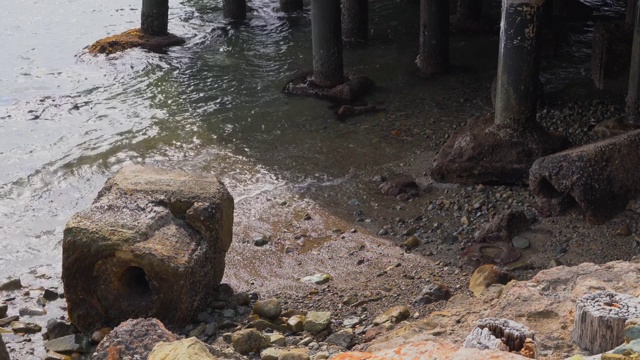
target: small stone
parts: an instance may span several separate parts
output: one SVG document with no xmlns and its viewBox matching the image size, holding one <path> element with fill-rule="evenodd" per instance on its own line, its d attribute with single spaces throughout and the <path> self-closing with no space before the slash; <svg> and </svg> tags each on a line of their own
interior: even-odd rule
<svg viewBox="0 0 640 360">
<path fill-rule="evenodd" d="M 233 333 L 224 333 L 222 336 L 223 341 L 228 344 L 232 344 L 232 341 Z"/>
<path fill-rule="evenodd" d="M 14 316 L 16 315 L 12 316 L 11 316 L 0 319 L 0 327 L 4 327 L 4 326 L 8 325 L 13 322 L 19 320 L 19 316 Z"/>
<path fill-rule="evenodd" d="M 18 321 L 14 321 L 10 323 L 11 327 L 11 328 L 14 333 L 25 333 L 30 334 L 39 333 L 42 329 L 40 325 L 33 323 L 24 322 Z"/>
<path fill-rule="evenodd" d="M 451 292 L 447 286 L 443 284 L 435 282 L 427 285 L 422 291 L 420 295 L 414 300 L 414 303 L 425 305 L 444 300 L 448 300 L 451 296 Z"/>
<path fill-rule="evenodd" d="M 326 273 L 319 273 L 314 275 L 308 276 L 301 278 L 301 282 L 311 283 L 318 284 L 316 285 L 321 285 L 333 280 L 333 278 L 330 274 Z"/>
<path fill-rule="evenodd" d="M 205 323 L 200 323 L 196 328 L 189 332 L 188 336 L 191 337 L 197 337 L 201 335 L 205 331 L 206 325 Z"/>
<path fill-rule="evenodd" d="M 412 249 L 420 245 L 421 244 L 420 241 L 417 237 L 413 236 L 409 237 L 403 244 L 407 249 Z"/>
<path fill-rule="evenodd" d="M 452 245 L 458 242 L 459 241 L 459 237 L 455 235 L 451 235 L 449 236 L 445 236 L 447 237 L 443 238 L 442 243 L 448 245 Z"/>
<path fill-rule="evenodd" d="M 322 331 L 329 325 L 331 317 L 331 312 L 314 312 L 312 311 L 307 314 L 304 324 L 304 330 L 313 333 L 318 333 Z"/>
<path fill-rule="evenodd" d="M 382 229 L 378 232 L 378 236 L 385 236 L 389 234 L 388 230 L 384 228 Z"/>
<path fill-rule="evenodd" d="M 346 319 L 342 322 L 343 326 L 350 328 L 354 327 L 362 322 L 362 319 L 358 317 L 351 317 Z"/>
<path fill-rule="evenodd" d="M 44 308 L 48 302 L 44 297 L 38 297 L 36 301 L 36 304 L 41 307 Z"/>
<path fill-rule="evenodd" d="M 279 356 L 278 360 L 308 360 L 310 359 L 309 352 L 307 349 L 292 349 L 288 351 L 285 351 Z"/>
<path fill-rule="evenodd" d="M 205 334 L 210 337 L 216 334 L 217 330 L 217 325 L 214 323 L 210 323 L 205 326 Z"/>
<path fill-rule="evenodd" d="M 272 347 L 263 350 L 260 355 L 260 359 L 263 360 L 278 360 L 279 356 L 284 352 L 284 350 Z"/>
<path fill-rule="evenodd" d="M 303 220 L 308 221 L 312 219 L 311 215 L 308 213 L 306 213 L 303 218 Z"/>
<path fill-rule="evenodd" d="M 272 345 L 277 346 L 283 347 L 286 346 L 286 337 L 280 334 L 273 334 L 271 335 L 270 336 L 270 341 Z"/>
<path fill-rule="evenodd" d="M 328 352 L 324 351 L 320 352 L 318 352 L 313 358 L 313 360 L 324 360 L 329 359 L 330 355 L 332 355 Z"/>
<path fill-rule="evenodd" d="M 61 337 L 71 335 L 75 333 L 73 325 L 61 320 L 54 318 L 48 320 L 46 327 L 47 331 L 46 333 L 48 340 L 52 340 Z"/>
<path fill-rule="evenodd" d="M 475 270 L 470 280 L 469 288 L 477 298 L 488 287 L 493 284 L 506 284 L 513 278 L 509 274 L 499 270 L 497 266 L 492 264 L 486 264 Z"/>
<path fill-rule="evenodd" d="M 351 199 L 348 203 L 349 206 L 358 206 L 360 204 L 358 200 L 354 199 Z"/>
<path fill-rule="evenodd" d="M 281 315 L 282 310 L 280 302 L 275 298 L 265 300 L 256 302 L 253 308 L 253 312 L 262 318 L 273 320 L 277 318 Z"/>
<path fill-rule="evenodd" d="M 552 259 L 549 263 L 548 268 L 553 268 L 558 266 L 562 266 L 564 265 L 561 260 L 557 259 Z"/>
<path fill-rule="evenodd" d="M 251 321 L 247 326 L 249 328 L 254 328 L 260 331 L 263 331 L 267 329 L 278 329 L 281 327 L 263 319 L 258 319 L 258 320 Z"/>
<path fill-rule="evenodd" d="M 266 245 L 270 243 L 271 238 L 268 236 L 265 235 L 259 238 L 255 239 L 254 238 L 253 244 L 254 242 L 254 246 L 261 247 Z"/>
<path fill-rule="evenodd" d="M 630 225 L 627 223 L 625 223 L 618 229 L 615 235 L 617 236 L 626 237 L 630 236 L 632 233 L 632 231 Z"/>
<path fill-rule="evenodd" d="M 288 319 L 287 324 L 288 329 L 292 332 L 297 333 L 301 332 L 304 330 L 304 326 L 305 316 L 301 315 L 293 315 Z"/>
<path fill-rule="evenodd" d="M 89 351 L 90 347 L 90 340 L 86 337 L 80 334 L 74 334 L 47 341 L 45 344 L 45 349 L 48 351 L 52 351 L 62 353 L 75 353 L 73 352 L 85 353 Z"/>
<path fill-rule="evenodd" d="M 94 344 L 99 344 L 112 330 L 112 328 L 108 327 L 104 327 L 95 331 L 94 331 L 91 337 L 91 342 Z"/>
<path fill-rule="evenodd" d="M 244 329 L 232 334 L 232 344 L 235 351 L 243 355 L 246 355 L 252 352 L 257 352 L 265 348 L 269 347 L 270 342 L 269 338 L 262 335 L 258 330 L 254 329 Z"/>
<path fill-rule="evenodd" d="M 327 344 L 334 345 L 341 347 L 346 349 L 351 347 L 354 343 L 354 333 L 353 329 L 349 328 L 348 329 L 344 329 L 330 335 L 325 341 Z"/>
<path fill-rule="evenodd" d="M 512 243 L 515 248 L 520 249 L 525 249 L 529 247 L 530 246 L 530 242 L 527 238 L 520 236 L 516 236 L 512 239 Z"/>
<path fill-rule="evenodd" d="M 70 356 L 61 354 L 51 351 L 49 351 L 46 355 L 44 360 L 72 360 L 74 359 Z"/>
<path fill-rule="evenodd" d="M 469 221 L 468 217 L 467 216 L 463 216 L 460 221 L 462 225 L 467 226 L 468 226 L 470 222 Z"/>
<path fill-rule="evenodd" d="M 58 299 L 59 298 L 59 294 L 55 291 L 49 289 L 45 289 L 43 296 L 47 301 L 54 301 Z"/>
<path fill-rule="evenodd" d="M 297 345 L 300 346 L 305 346 L 305 347 L 312 343 L 314 341 L 313 337 L 309 336 L 301 340 Z"/>
<path fill-rule="evenodd" d="M 201 312 L 197 315 L 197 319 L 199 322 L 206 323 L 214 323 L 218 320 L 215 317 L 206 312 Z"/>
<path fill-rule="evenodd" d="M 406 319 L 410 316 L 410 310 L 405 306 L 396 306 L 389 309 L 382 314 L 378 316 L 371 322 L 375 325 L 386 323 L 396 324 Z"/>
<path fill-rule="evenodd" d="M 46 310 L 42 308 L 34 307 L 29 308 L 25 307 L 26 308 L 20 308 L 19 311 L 19 315 L 22 316 L 29 316 L 33 317 L 38 316 L 42 316 L 47 314 Z"/>
<path fill-rule="evenodd" d="M 222 316 L 229 319 L 233 318 L 237 315 L 236 314 L 234 309 L 226 309 L 222 310 Z"/>
<path fill-rule="evenodd" d="M 6 304 L 0 304 L 0 318 L 2 318 L 6 317 L 8 309 L 8 305 Z"/>
<path fill-rule="evenodd" d="M 19 290 L 23 287 L 19 278 L 15 278 L 17 279 L 11 279 L 6 281 L 2 283 L 0 283 L 0 291 L 14 291 Z"/>
</svg>

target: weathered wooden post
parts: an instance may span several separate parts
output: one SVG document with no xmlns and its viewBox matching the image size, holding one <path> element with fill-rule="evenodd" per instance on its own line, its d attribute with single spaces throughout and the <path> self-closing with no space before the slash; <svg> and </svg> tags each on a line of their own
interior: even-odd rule
<svg viewBox="0 0 640 360">
<path fill-rule="evenodd" d="M 333 87 L 342 84 L 344 81 L 342 32 L 341 17 L 341 7 L 340 0 L 311 0 L 311 7 L 312 35 L 313 59 L 313 80 L 316 85 L 323 87 Z"/>
<path fill-rule="evenodd" d="M 478 21 L 482 16 L 482 0 L 458 0 L 457 6 L 456 19 L 457 23 Z"/>
<path fill-rule="evenodd" d="M 153 36 L 163 36 L 168 34 L 168 22 L 169 0 L 143 0 L 142 4 L 141 21 L 141 29 L 143 34 Z"/>
<path fill-rule="evenodd" d="M 423 76 L 446 72 L 449 64 L 449 4 L 448 0 L 421 0 L 420 7 L 420 49 L 418 57 L 416 61 Z"/>
<path fill-rule="evenodd" d="M 628 92 L 626 100 L 626 112 L 628 121 L 635 124 L 640 124 L 640 6 L 636 6 L 636 11 L 634 28 L 632 52 L 631 61 Z M 630 2 L 636 0 L 629 0 Z"/>
<path fill-rule="evenodd" d="M 303 9 L 304 7 L 303 0 L 279 0 L 281 12 L 282 11 L 286 13 L 298 11 Z"/>
<path fill-rule="evenodd" d="M 503 128 L 526 129 L 536 122 L 539 66 L 540 60 L 539 52 L 540 46 L 538 34 L 542 15 L 543 0 L 503 0 L 503 7 L 501 27 L 496 95 L 496 106 L 495 125 Z"/>
<path fill-rule="evenodd" d="M 636 11 L 638 0 L 628 0 L 627 4 L 626 15 L 626 22 L 631 25 L 633 25 L 636 17 Z"/>
<path fill-rule="evenodd" d="M 430 176 L 436 181 L 472 184 L 478 183 L 527 184 L 529 177 L 529 169 L 538 158 L 557 152 L 565 148 L 568 144 L 566 139 L 547 132 L 536 120 L 536 115 L 539 63 L 539 28 L 544 0 L 503 0 L 498 72 L 496 90 L 496 113 L 473 119 L 464 127 L 454 133 L 441 149 L 435 158 Z"/>
<path fill-rule="evenodd" d="M 342 14 L 343 36 L 346 41 L 357 42 L 364 42 L 367 40 L 369 31 L 368 26 L 368 0 L 342 0 Z"/>
<path fill-rule="evenodd" d="M 223 0 L 223 16 L 230 19 L 235 20 L 241 20 L 246 18 L 246 14 L 247 10 L 246 0 Z"/>
<path fill-rule="evenodd" d="M 607 352 L 624 343 L 625 339 L 625 324 L 626 320 L 640 316 L 640 301 L 634 296 L 606 291 L 583 296 L 576 303 L 576 307 L 572 340 L 583 349 L 595 354 Z"/>
</svg>

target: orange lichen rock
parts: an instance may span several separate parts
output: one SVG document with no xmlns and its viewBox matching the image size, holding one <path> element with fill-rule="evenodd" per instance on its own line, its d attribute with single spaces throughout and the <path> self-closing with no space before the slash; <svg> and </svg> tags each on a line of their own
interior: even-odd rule
<svg viewBox="0 0 640 360">
<path fill-rule="evenodd" d="M 525 341 L 523 348 L 520 350 L 520 354 L 525 357 L 533 359 L 537 358 L 536 357 L 536 348 L 535 343 L 532 339 L 528 338 Z"/>
<path fill-rule="evenodd" d="M 129 49 L 139 47 L 154 52 L 164 52 L 168 47 L 180 45 L 185 43 L 184 39 L 170 33 L 164 36 L 151 36 L 143 34 L 140 28 L 124 31 L 123 33 L 105 38 L 97 41 L 89 47 L 89 53 L 94 54 L 104 54 L 109 55 Z"/>
</svg>

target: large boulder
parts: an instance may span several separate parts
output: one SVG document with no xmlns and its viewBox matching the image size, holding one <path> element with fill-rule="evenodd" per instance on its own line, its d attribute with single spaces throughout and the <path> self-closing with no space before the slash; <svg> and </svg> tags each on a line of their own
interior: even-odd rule
<svg viewBox="0 0 640 360">
<path fill-rule="evenodd" d="M 0 360 L 10 360 L 10 358 L 6 347 L 2 338 L 2 335 L 0 335 Z"/>
<path fill-rule="evenodd" d="M 133 359 L 147 359 L 149 355 L 157 344 L 163 342 L 172 342 L 177 340 L 176 336 L 166 329 L 162 323 L 156 319 L 136 319 L 125 321 L 107 335 L 99 345 L 93 355 L 92 360 Z"/>
<path fill-rule="evenodd" d="M 637 180 L 640 167 L 640 129 L 629 133 L 572 149 L 538 159 L 530 170 L 530 188 L 537 201 L 537 209 L 543 216 L 556 216 L 577 205 L 585 212 L 591 223 L 603 223 L 625 209 L 629 201 L 640 195 L 640 184 Z"/>
<path fill-rule="evenodd" d="M 232 241 L 233 199 L 223 184 L 215 176 L 189 174 L 184 172 L 137 166 L 124 168 L 105 184 L 90 208 L 73 216 L 64 231 L 63 248 L 63 280 L 70 319 L 84 333 L 106 326 L 112 326 L 130 318 L 155 317 L 167 324 L 182 326 L 206 308 L 223 276 L 225 265 L 225 255 Z"/>
</svg>

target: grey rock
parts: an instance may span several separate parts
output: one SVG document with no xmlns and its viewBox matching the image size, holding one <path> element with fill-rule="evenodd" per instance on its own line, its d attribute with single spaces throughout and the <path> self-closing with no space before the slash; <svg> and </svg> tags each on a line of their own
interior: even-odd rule
<svg viewBox="0 0 640 360">
<path fill-rule="evenodd" d="M 262 318 L 273 320 L 279 317 L 282 312 L 282 308 L 280 303 L 277 298 L 273 298 L 262 301 L 256 302 L 253 308 L 254 313 L 255 313 Z"/>
<path fill-rule="evenodd" d="M 65 336 L 71 335 L 75 333 L 74 328 L 71 324 L 55 318 L 51 318 L 53 319 L 49 319 L 46 326 L 47 330 L 46 334 L 48 339 L 51 340 Z"/>
<path fill-rule="evenodd" d="M 52 351 L 60 353 L 71 353 L 75 352 L 84 353 L 88 352 L 90 348 L 90 339 L 83 335 L 79 334 L 75 334 L 73 335 L 69 335 L 47 341 L 45 344 L 45 349 L 48 351 Z"/>
<path fill-rule="evenodd" d="M 429 304 L 443 300 L 447 300 L 451 297 L 451 293 L 448 287 L 443 284 L 439 283 L 431 283 L 426 286 L 422 291 L 420 295 L 414 300 L 414 303 L 421 304 Z"/>
<path fill-rule="evenodd" d="M 362 322 L 362 319 L 358 317 L 351 317 L 346 319 L 342 322 L 343 326 L 351 328 L 354 327 Z"/>
<path fill-rule="evenodd" d="M 347 349 L 354 345 L 354 333 L 353 329 L 347 328 L 349 329 L 344 329 L 332 334 L 324 341 L 328 344 L 338 346 Z"/>
<path fill-rule="evenodd" d="M 304 324 L 304 330 L 313 333 L 317 333 L 322 331 L 329 325 L 331 318 L 331 312 L 312 312 L 307 313 Z"/>
<path fill-rule="evenodd" d="M 59 297 L 58 291 L 57 293 L 56 291 L 49 289 L 45 289 L 43 296 L 47 301 L 54 301 L 58 299 Z"/>
<path fill-rule="evenodd" d="M 19 315 L 22 316 L 31 316 L 33 317 L 38 316 L 42 316 L 47 314 L 47 312 L 45 309 L 37 307 L 25 307 L 19 309 Z"/>
<path fill-rule="evenodd" d="M 512 243 L 515 248 L 521 249 L 525 249 L 529 247 L 530 246 L 530 242 L 527 238 L 520 236 L 516 236 L 512 239 Z"/>
<path fill-rule="evenodd" d="M 210 323 L 206 325 L 205 330 L 205 334 L 208 336 L 213 336 L 217 331 L 217 325 L 214 323 Z"/>
</svg>

